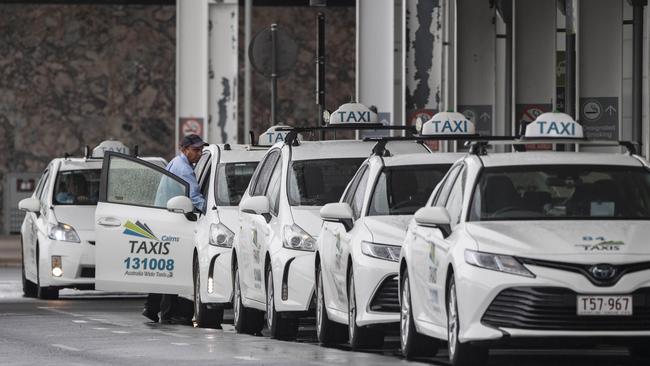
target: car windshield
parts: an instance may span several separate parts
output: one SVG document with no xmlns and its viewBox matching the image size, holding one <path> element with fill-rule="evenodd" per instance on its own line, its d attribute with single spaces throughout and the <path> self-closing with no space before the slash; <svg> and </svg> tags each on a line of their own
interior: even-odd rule
<svg viewBox="0 0 650 366">
<path fill-rule="evenodd" d="M 59 171 L 54 188 L 53 201 L 53 205 L 97 205 L 99 193 L 99 184 L 101 169 L 87 169 L 85 170 L 79 170 Z"/>
<path fill-rule="evenodd" d="M 364 160 L 364 158 L 342 158 L 338 159 L 306 160 L 292 162 L 289 170 L 288 195 L 290 205 L 295 206 L 322 206 L 328 203 L 337 202 L 340 198 L 348 183 Z"/>
<path fill-rule="evenodd" d="M 395 167 L 388 167 L 384 168 L 376 184 L 372 195 L 368 212 L 368 216 L 387 215 L 409 215 L 414 214 L 416 210 L 424 206 L 433 190 L 450 168 L 451 164 L 438 164 L 436 165 L 418 165 Z"/>
<path fill-rule="evenodd" d="M 556 166 L 522 166 L 486 168 L 477 184 L 472 201 L 470 213 L 470 221 L 494 220 L 524 220 L 635 219 L 650 219 L 650 173 L 644 167 L 572 165 L 560 165 Z"/>
<path fill-rule="evenodd" d="M 237 206 L 241 199 L 259 162 L 239 162 L 237 163 L 225 163 L 219 164 L 216 176 L 216 180 L 215 184 L 216 188 L 216 201 L 218 206 Z"/>
</svg>

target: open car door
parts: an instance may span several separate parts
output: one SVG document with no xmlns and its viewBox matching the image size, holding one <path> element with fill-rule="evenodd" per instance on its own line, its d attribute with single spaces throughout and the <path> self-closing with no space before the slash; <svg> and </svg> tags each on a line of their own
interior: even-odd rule
<svg viewBox="0 0 650 366">
<path fill-rule="evenodd" d="M 196 220 L 189 197 L 189 184 L 157 165 L 123 154 L 109 152 L 104 157 L 100 186 L 100 195 L 95 215 L 96 247 L 96 286 L 97 290 L 177 294 L 186 294 L 192 292 L 192 272 L 193 238 Z M 168 201 L 175 197 L 174 201 L 185 203 L 185 210 L 168 206 Z"/>
</svg>

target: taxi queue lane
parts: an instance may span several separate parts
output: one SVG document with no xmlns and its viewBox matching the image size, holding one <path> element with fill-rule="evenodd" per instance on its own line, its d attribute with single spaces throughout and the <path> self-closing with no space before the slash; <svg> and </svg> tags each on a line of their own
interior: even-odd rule
<svg viewBox="0 0 650 366">
<path fill-rule="evenodd" d="M 159 364 L 192 365 L 202 364 L 221 365 L 391 365 L 399 364 L 427 365 L 448 365 L 445 350 L 436 356 L 407 363 L 400 355 L 398 337 L 391 337 L 382 349 L 354 352 L 344 345 L 337 347 L 320 347 L 316 339 L 313 318 L 302 321 L 298 339 L 293 342 L 273 340 L 267 337 L 236 334 L 232 325 L 232 312 L 226 311 L 223 330 L 176 325 L 146 323 L 140 314 L 144 298 L 140 296 L 90 291 L 62 290 L 60 299 L 46 301 L 21 297 L 20 267 L 0 267 L 0 365 L 125 365 Z M 616 366 L 631 365 L 625 350 L 620 349 L 546 350 L 535 351 L 501 350 L 492 354 L 488 365 L 499 366 L 529 365 L 534 366 L 563 365 L 588 366 Z"/>
</svg>

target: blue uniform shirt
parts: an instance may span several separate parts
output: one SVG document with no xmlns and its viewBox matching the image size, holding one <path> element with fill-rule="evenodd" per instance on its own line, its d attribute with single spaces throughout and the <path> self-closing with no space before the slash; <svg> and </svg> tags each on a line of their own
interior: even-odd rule
<svg viewBox="0 0 650 366">
<path fill-rule="evenodd" d="M 193 168 L 186 156 L 181 153 L 169 162 L 166 168 L 166 170 L 181 178 L 189 184 L 189 195 L 194 206 L 200 211 L 204 211 L 205 205 L 205 200 L 200 191 L 199 185 Z"/>
</svg>

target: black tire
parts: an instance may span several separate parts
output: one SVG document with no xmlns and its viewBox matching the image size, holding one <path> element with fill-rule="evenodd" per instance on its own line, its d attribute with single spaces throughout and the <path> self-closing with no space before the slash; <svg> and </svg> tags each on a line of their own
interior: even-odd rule
<svg viewBox="0 0 650 366">
<path fill-rule="evenodd" d="M 449 358 L 452 365 L 457 366 L 478 366 L 486 364 L 489 352 L 487 348 L 475 346 L 469 343 L 460 343 L 458 336 L 460 320 L 458 312 L 455 282 L 453 275 L 447 286 L 447 292 L 448 346 Z"/>
<path fill-rule="evenodd" d="M 361 327 L 356 324 L 356 301 L 354 275 L 351 267 L 348 277 L 348 335 L 349 343 L 352 349 L 358 349 L 379 348 L 383 347 L 384 339 L 384 332 L 380 329 L 374 329 L 367 327 Z"/>
<path fill-rule="evenodd" d="M 318 266 L 316 274 L 316 294 L 317 298 L 316 311 L 316 323 L 317 337 L 320 343 L 324 345 L 340 343 L 346 342 L 348 334 L 345 326 L 330 320 L 327 315 L 323 285 L 321 268 Z"/>
<path fill-rule="evenodd" d="M 266 277 L 266 324 L 270 332 L 271 338 L 286 340 L 291 340 L 296 338 L 298 331 L 298 319 L 294 318 L 289 318 L 275 310 L 273 276 L 272 269 L 268 265 Z"/>
<path fill-rule="evenodd" d="M 410 283 L 406 269 L 401 276 L 400 295 L 400 341 L 402 353 L 407 360 L 411 360 L 418 357 L 435 356 L 441 343 L 436 339 L 418 333 L 414 322 L 410 292 Z"/>
<path fill-rule="evenodd" d="M 21 250 L 22 272 L 22 284 L 23 296 L 32 298 L 37 296 L 37 285 L 27 279 L 25 273 L 25 269 L 24 250 L 22 241 L 21 237 Z"/>
<path fill-rule="evenodd" d="M 202 303 L 200 292 L 201 286 L 199 260 L 195 256 L 193 265 L 194 293 L 193 299 L 194 301 L 194 321 L 199 328 L 215 328 L 220 329 L 223 318 L 223 308 L 215 309 L 209 309 L 206 304 Z"/>
<path fill-rule="evenodd" d="M 55 288 L 48 287 L 44 287 L 40 286 L 40 251 L 37 245 L 36 252 L 36 262 L 37 274 L 36 297 L 44 300 L 51 300 L 59 298 L 59 289 Z"/>
<path fill-rule="evenodd" d="M 234 273 L 235 271 L 234 280 L 234 296 L 233 300 L 234 322 L 235 329 L 237 333 L 252 334 L 259 335 L 264 325 L 264 320 L 263 313 L 253 309 L 249 309 L 244 306 L 242 301 L 238 267 L 235 264 Z"/>
</svg>

